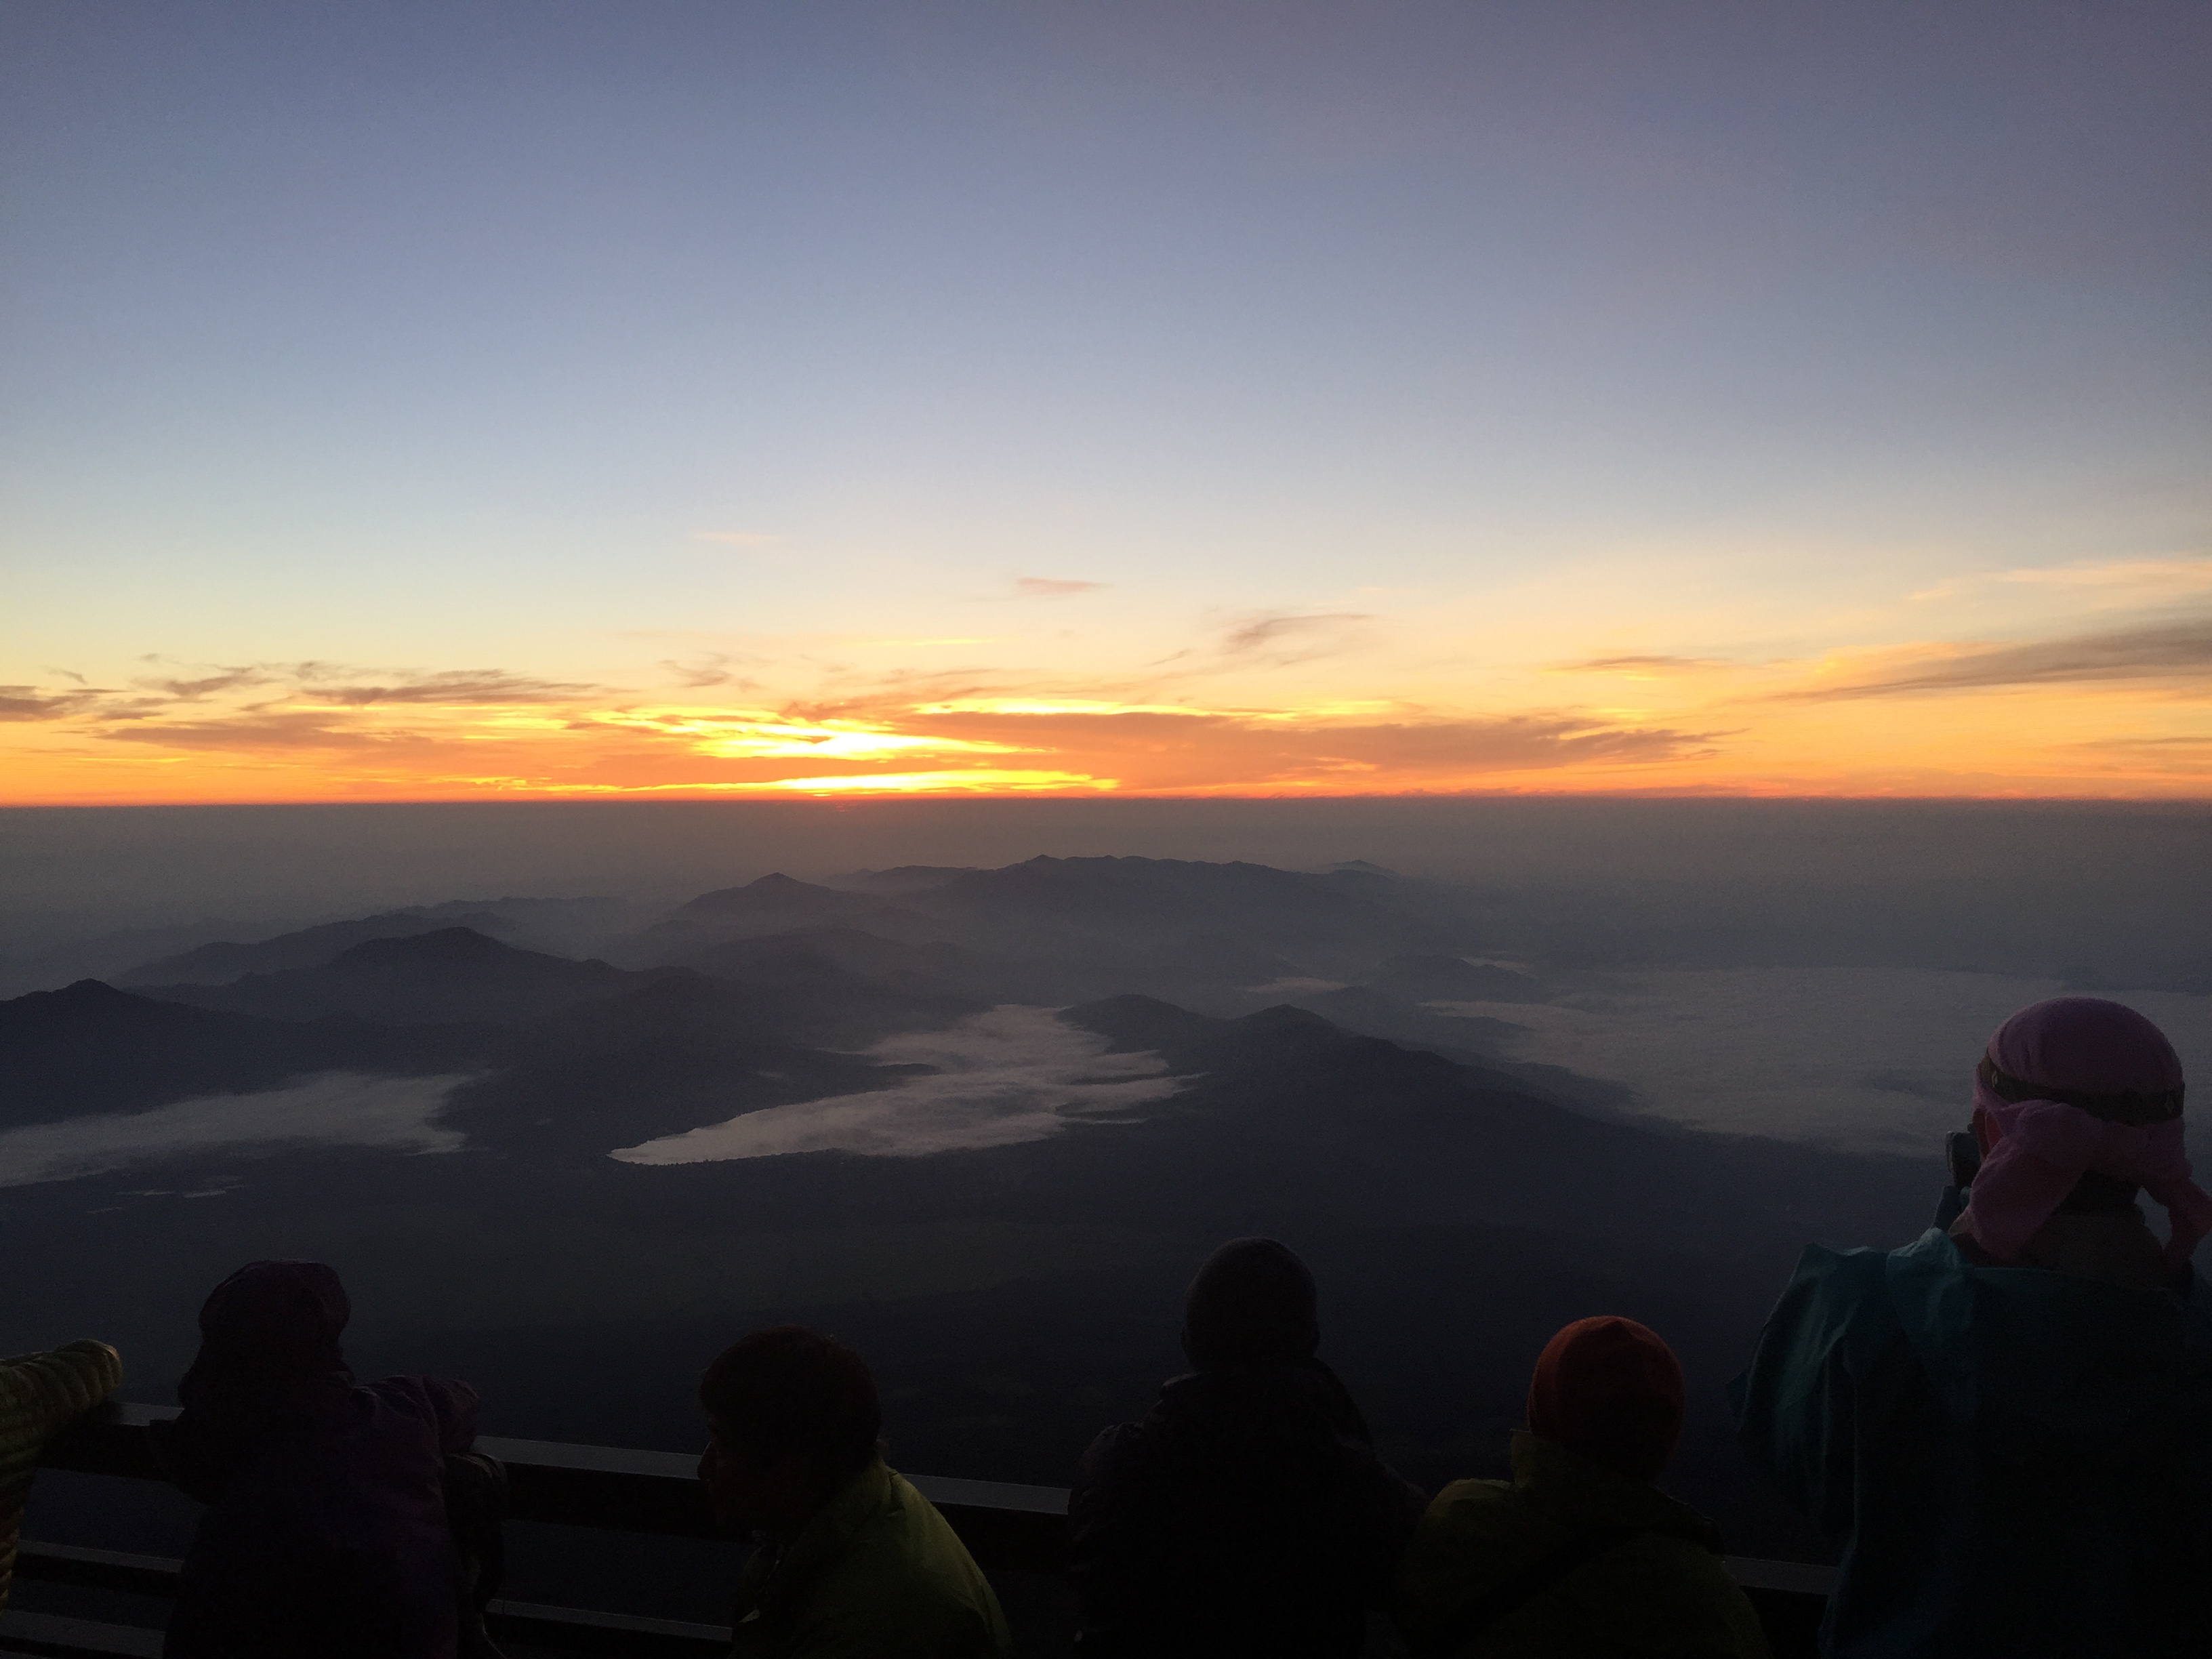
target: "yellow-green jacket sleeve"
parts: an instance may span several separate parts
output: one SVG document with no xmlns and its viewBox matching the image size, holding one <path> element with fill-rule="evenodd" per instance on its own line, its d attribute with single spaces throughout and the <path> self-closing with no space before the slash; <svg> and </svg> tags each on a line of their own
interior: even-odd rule
<svg viewBox="0 0 2212 1659">
<path fill-rule="evenodd" d="M 117 1391 L 122 1378 L 121 1361 L 115 1348 L 98 1341 L 79 1340 L 51 1352 L 0 1360 L 0 1607 L 4 1607 L 11 1586 L 22 1509 L 40 1456 L 53 1435 Z"/>
</svg>

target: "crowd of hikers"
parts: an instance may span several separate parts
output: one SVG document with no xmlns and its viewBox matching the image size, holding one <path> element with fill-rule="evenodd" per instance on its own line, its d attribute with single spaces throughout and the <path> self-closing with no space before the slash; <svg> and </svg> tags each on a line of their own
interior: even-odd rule
<svg viewBox="0 0 2212 1659">
<path fill-rule="evenodd" d="M 2183 1154 L 2181 1064 L 2154 1024 L 2116 1002 L 2068 996 L 2023 1009 L 1993 1036 L 1974 1073 L 1972 1122 L 1933 1229 L 1899 1250 L 1807 1249 L 1729 1395 L 1751 1462 L 1843 1544 L 1820 1640 L 1836 1656 L 2146 1656 L 2212 1654 L 2212 1298 L 2189 1264 L 2212 1214 Z M 1277 1241 L 1248 1237 L 1216 1250 L 1188 1287 L 1182 1337 L 1190 1370 L 1166 1382 L 1147 1416 L 1098 1434 L 1076 1471 L 1068 1522 L 1081 1655 L 1354 1659 L 1382 1618 L 1415 1656 L 1761 1656 L 1761 1622 L 1727 1570 L 1715 1525 L 1659 1488 L 1684 1422 L 1685 1378 L 1665 1341 L 1626 1317 L 1583 1317 L 1559 1330 L 1536 1358 L 1507 1480 L 1459 1480 L 1431 1498 L 1389 1468 L 1346 1387 L 1321 1358 L 1316 1285 L 1303 1261 Z M 259 1261 L 226 1279 L 200 1311 L 201 1347 L 154 1443 L 164 1471 L 206 1509 L 182 1568 L 164 1653 L 181 1659 L 462 1659 L 494 1653 L 482 1613 L 499 1576 L 503 1471 L 472 1450 L 478 1401 L 466 1384 L 422 1376 L 357 1382 L 339 1347 L 349 1307 L 335 1273 L 319 1263 Z M 996 1659 L 1013 1648 L 992 1588 L 945 1519 L 884 1460 L 878 1389 L 862 1358 L 834 1336 L 788 1326 L 750 1334 L 714 1359 L 698 1387 L 710 1438 L 698 1473 L 719 1519 L 754 1542 L 737 1589 L 732 1653 L 802 1659 Z M 0 1364 L 0 1603 L 5 1601 L 22 1500 L 45 1443 L 119 1386 L 116 1352 L 82 1342 Z M 2162 1243 L 2136 1206 L 2140 1192 L 2170 1217 Z"/>
</svg>

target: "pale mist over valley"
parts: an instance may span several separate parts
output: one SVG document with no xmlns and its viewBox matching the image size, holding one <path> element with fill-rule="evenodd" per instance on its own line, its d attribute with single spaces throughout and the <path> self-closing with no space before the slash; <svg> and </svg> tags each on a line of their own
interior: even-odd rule
<svg viewBox="0 0 2212 1659">
<path fill-rule="evenodd" d="M 1431 1483 L 1498 1459 L 1534 1349 L 1563 1321 L 1599 1310 L 1644 1318 L 1679 1346 L 1693 1390 L 1678 1487 L 1720 1517 L 1739 1549 L 1807 1558 L 1822 1546 L 1740 1466 L 1720 1393 L 1802 1243 L 1896 1244 L 1927 1224 L 1979 1045 L 2013 1008 L 2069 987 L 2090 987 L 2151 1014 L 2199 1076 L 2212 1067 L 2212 817 L 2198 808 L 2066 805 L 1443 799 L 396 806 L 10 812 L 0 817 L 8 945 L 0 1025 L 0 1208 L 22 1271 L 0 1339 L 20 1349 L 89 1321 L 131 1355 L 131 1396 L 161 1401 L 191 1354 L 198 1297 L 238 1261 L 264 1255 L 330 1261 L 354 1292 L 360 1364 L 447 1367 L 483 1388 L 488 1432 L 684 1450 L 696 1437 L 689 1381 L 731 1330 L 801 1317 L 863 1344 L 883 1381 L 895 1455 L 921 1471 L 1058 1486 L 1097 1423 L 1137 1412 L 1176 1355 L 1178 1287 L 1212 1243 L 1249 1232 L 1291 1240 L 1322 1275 L 1330 1358 L 1358 1387 L 1396 1465 Z"/>
</svg>

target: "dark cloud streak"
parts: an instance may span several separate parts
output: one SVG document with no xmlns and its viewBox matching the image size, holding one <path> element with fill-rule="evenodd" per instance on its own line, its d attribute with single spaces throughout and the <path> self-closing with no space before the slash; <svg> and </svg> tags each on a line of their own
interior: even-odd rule
<svg viewBox="0 0 2212 1659">
<path fill-rule="evenodd" d="M 1595 658 L 1558 665 L 1556 672 L 1691 672 L 1725 665 L 1714 659 L 1660 654 L 1626 654 Z"/>
<path fill-rule="evenodd" d="M 1365 613 L 1274 613 L 1256 617 L 1231 629 L 1219 642 L 1219 659 L 1241 664 L 1261 663 L 1274 666 L 1291 665 L 1339 654 L 1354 647 L 1372 617 Z"/>
<path fill-rule="evenodd" d="M 2008 646 L 1984 647 L 1848 684 L 1782 694 L 1779 701 L 1816 702 L 2064 683 L 2200 678 L 2212 671 L 2212 616 L 2186 621 Z"/>
<path fill-rule="evenodd" d="M 302 688 L 302 694 L 318 701 L 356 708 L 380 704 L 447 705 L 561 702 L 603 690 L 591 684 L 549 681 L 491 670 L 464 670 L 395 677 L 391 684 L 310 684 Z"/>
<path fill-rule="evenodd" d="M 48 694 L 33 685 L 0 685 L 0 722 L 30 722 L 61 720 L 82 713 L 96 705 L 106 694 L 92 689 Z"/>
</svg>

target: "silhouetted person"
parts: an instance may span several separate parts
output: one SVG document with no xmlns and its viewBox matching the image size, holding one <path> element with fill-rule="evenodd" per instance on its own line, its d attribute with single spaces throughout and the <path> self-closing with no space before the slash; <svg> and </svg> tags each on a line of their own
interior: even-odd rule
<svg viewBox="0 0 2212 1659">
<path fill-rule="evenodd" d="M 1529 1388 L 1527 1428 L 1511 1437 L 1512 1480 L 1467 1480 L 1448 1486 L 1427 1509 L 1401 1566 L 1392 1611 L 1416 1656 L 1496 1656 L 1628 1654 L 1686 1659 L 1763 1659 L 1767 1646 L 1756 1613 L 1724 1566 L 1719 1531 L 1706 1516 L 1660 1492 L 1653 1483 L 1672 1459 L 1683 1421 L 1684 1383 L 1679 1364 L 1663 1340 L 1635 1321 L 1607 1316 L 1581 1320 L 1560 1330 L 1542 1350 Z"/>
<path fill-rule="evenodd" d="M 76 1419 L 112 1395 L 121 1382 L 120 1359 L 115 1349 L 98 1341 L 77 1340 L 52 1352 L 0 1359 L 0 1607 L 5 1607 L 10 1591 L 22 1510 L 40 1456 L 52 1439 Z"/>
<path fill-rule="evenodd" d="M 1378 1461 L 1362 1414 L 1334 1374 L 1316 1358 L 1319 1340 L 1316 1283 L 1303 1261 L 1279 1242 L 1255 1238 L 1225 1243 L 1202 1267 L 1188 1293 L 1182 1343 L 1194 1372 L 1167 1382 L 1146 1419 L 1105 1429 L 1084 1455 L 1071 1500 L 1072 1571 L 1083 1606 L 1082 1652 L 1087 1656 L 1181 1655 L 1285 1659 L 1358 1655 L 1364 1642 L 1367 1610 L 1382 1607 L 1400 1553 L 1421 1510 L 1422 1495 Z"/>
<path fill-rule="evenodd" d="M 468 1385 L 433 1377 L 396 1376 L 360 1384 L 346 1367 L 339 1341 L 350 1306 L 335 1273 L 319 1262 L 257 1261 L 230 1275 L 208 1298 L 200 1313 L 201 1349 L 177 1389 L 183 1413 L 155 1429 L 156 1451 L 172 1480 L 208 1507 L 185 1559 L 164 1651 L 168 1659 L 441 1659 L 457 1654 L 465 1584 L 446 1505 L 445 1456 L 467 1452 L 474 1437 L 478 1397 Z"/>
<path fill-rule="evenodd" d="M 1744 1448 L 1817 1522 L 1848 1539 L 1823 1630 L 1829 1654 L 2150 1658 L 2212 1652 L 2212 1295 L 2188 1265 L 2193 1247 L 2212 1227 L 2212 1200 L 2192 1182 L 2182 1146 L 2183 1073 L 2171 1045 L 2147 1018 L 2109 1000 L 2068 996 L 2023 1009 L 1993 1036 L 1975 1075 L 1973 1128 L 1984 1155 L 1957 1222 L 1897 1251 L 1807 1249 L 1735 1388 Z M 2140 1187 L 2169 1212 L 2172 1237 L 2162 1248 L 2135 1205 Z"/>
<path fill-rule="evenodd" d="M 735 1609 L 733 1655 L 744 1659 L 1005 1659 L 1012 1646 L 994 1593 L 962 1542 L 929 1501 L 883 1462 L 878 1398 L 872 1377 L 857 1352 L 836 1339 L 795 1326 L 755 1332 L 722 1352 L 703 1376 L 698 1394 L 713 1430 L 699 1472 L 720 1520 L 751 1535 L 757 1547 L 744 1570 Z"/>
</svg>

